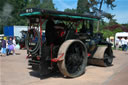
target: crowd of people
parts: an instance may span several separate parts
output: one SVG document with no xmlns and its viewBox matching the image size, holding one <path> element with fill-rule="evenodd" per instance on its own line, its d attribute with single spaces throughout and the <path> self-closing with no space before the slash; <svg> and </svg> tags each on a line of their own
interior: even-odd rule
<svg viewBox="0 0 128 85">
<path fill-rule="evenodd" d="M 123 51 L 127 51 L 128 49 L 128 37 L 118 37 L 118 39 L 116 41 L 116 49 L 122 48 Z"/>
<path fill-rule="evenodd" d="M 16 41 L 14 36 L 13 38 L 11 37 L 7 40 L 6 40 L 5 36 L 3 40 L 2 39 L 2 43 L 1 52 L 2 56 L 6 56 L 7 54 L 7 56 L 11 54 L 15 55 L 15 51 Z"/>
</svg>

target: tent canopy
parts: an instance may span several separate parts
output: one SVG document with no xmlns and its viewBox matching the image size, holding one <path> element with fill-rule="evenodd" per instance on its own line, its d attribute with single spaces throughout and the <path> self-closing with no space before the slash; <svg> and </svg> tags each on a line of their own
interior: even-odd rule
<svg viewBox="0 0 128 85">
<path fill-rule="evenodd" d="M 115 37 L 128 37 L 128 32 L 119 32 L 117 33 L 116 33 Z"/>
<path fill-rule="evenodd" d="M 87 14 L 89 15 L 85 14 L 71 13 L 59 11 L 52 10 L 40 9 L 32 8 L 28 8 L 30 9 L 26 9 L 23 11 L 22 12 L 20 15 L 21 16 L 30 17 L 30 16 L 34 17 L 38 17 L 41 16 L 43 18 L 47 18 L 51 17 L 58 20 L 86 20 L 84 19 L 91 20 L 96 20 L 96 21 L 100 19 L 99 17 L 91 15 Z"/>
</svg>

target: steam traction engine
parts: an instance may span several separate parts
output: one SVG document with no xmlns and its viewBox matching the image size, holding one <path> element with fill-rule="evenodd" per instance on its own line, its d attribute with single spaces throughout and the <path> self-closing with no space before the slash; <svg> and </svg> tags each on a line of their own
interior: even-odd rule
<svg viewBox="0 0 128 85">
<path fill-rule="evenodd" d="M 94 33 L 93 31 L 94 25 L 93 23 L 98 21 L 99 19 L 98 17 L 90 15 L 84 15 L 69 13 L 58 11 L 53 11 L 41 9 L 37 9 L 31 8 L 23 11 L 20 15 L 21 16 L 27 17 L 27 18 L 29 22 L 29 26 L 28 30 L 25 44 L 26 44 L 29 65 L 31 65 L 33 70 L 35 71 L 39 71 L 41 75 L 46 75 L 54 71 L 59 71 L 64 75 L 68 77 L 75 77 L 79 76 L 85 72 L 85 69 L 87 65 L 87 63 L 102 66 L 108 66 L 112 65 L 113 59 L 114 58 L 112 49 L 110 43 L 106 42 L 103 38 L 101 33 Z M 42 29 L 45 29 L 45 38 L 42 33 Z M 77 28 L 81 29 L 78 32 Z"/>
</svg>

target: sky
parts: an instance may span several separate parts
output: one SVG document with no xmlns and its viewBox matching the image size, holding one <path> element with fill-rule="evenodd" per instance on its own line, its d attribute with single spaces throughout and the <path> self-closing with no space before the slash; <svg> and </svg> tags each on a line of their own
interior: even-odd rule
<svg viewBox="0 0 128 85">
<path fill-rule="evenodd" d="M 115 3 L 113 3 L 117 6 L 112 10 L 111 9 L 106 7 L 106 6 L 103 5 L 102 11 L 103 9 L 103 11 L 111 13 L 115 15 L 114 19 L 116 19 L 118 23 L 119 23 L 123 24 L 128 23 L 128 0 L 115 0 Z M 62 11 L 67 8 L 71 8 L 70 9 L 78 7 L 77 6 L 77 0 L 53 0 L 54 5 L 55 3 L 55 8 L 56 8 L 61 11 Z"/>
</svg>

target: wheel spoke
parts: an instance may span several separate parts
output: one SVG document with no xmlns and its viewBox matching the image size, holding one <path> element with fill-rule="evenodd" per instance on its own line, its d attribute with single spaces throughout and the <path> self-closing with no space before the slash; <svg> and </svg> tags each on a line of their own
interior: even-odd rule
<svg viewBox="0 0 128 85">
<path fill-rule="evenodd" d="M 59 66 L 60 71 L 65 75 L 69 76 L 70 77 L 76 77 L 81 75 L 85 70 L 85 68 L 87 64 L 87 55 L 86 57 L 87 54 L 85 50 L 86 50 L 84 47 L 82 42 L 77 40 L 76 41 L 74 40 L 70 40 L 70 42 L 67 41 L 63 46 L 65 47 L 65 45 L 67 45 L 67 49 L 64 51 L 66 55 L 64 57 L 64 61 L 61 61 L 63 62 L 58 64 Z M 61 67 L 62 65 L 62 69 Z"/>
<path fill-rule="evenodd" d="M 79 52 L 82 51 L 82 47 L 78 44 L 73 44 L 69 49 L 67 53 L 66 61 L 66 65 L 67 69 L 70 73 L 73 73 L 77 71 L 80 71 L 83 60 L 83 55 L 82 57 L 83 53 L 84 52 Z"/>
</svg>

